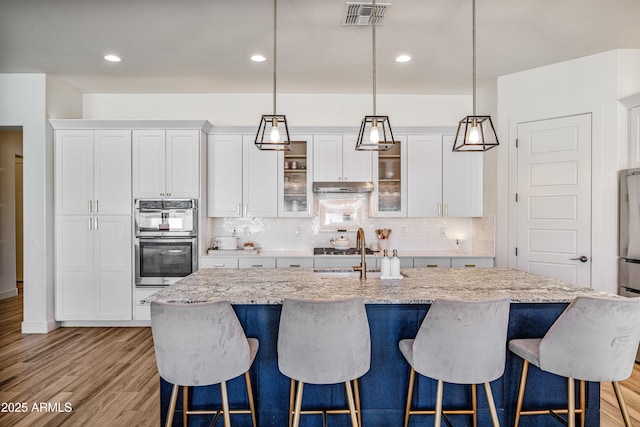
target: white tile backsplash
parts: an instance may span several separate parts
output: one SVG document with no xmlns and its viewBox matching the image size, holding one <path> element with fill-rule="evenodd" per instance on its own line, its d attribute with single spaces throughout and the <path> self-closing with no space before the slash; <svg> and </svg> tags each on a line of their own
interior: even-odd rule
<svg viewBox="0 0 640 427">
<path fill-rule="evenodd" d="M 460 252 L 476 252 L 490 255 L 494 254 L 495 221 L 493 217 L 469 218 L 369 218 L 365 217 L 363 225 L 367 244 L 377 241 L 375 229 L 388 228 L 392 229 L 387 248 L 410 251 L 436 251 L 448 252 L 456 250 L 456 241 L 458 241 Z M 241 242 L 252 241 L 265 250 L 274 251 L 286 251 L 309 250 L 315 247 L 331 247 L 329 239 L 342 235 L 352 240 L 355 247 L 355 232 L 318 231 L 318 217 L 304 218 L 209 218 L 205 231 L 205 243 L 209 245 L 214 236 L 230 236 L 235 231 Z"/>
</svg>

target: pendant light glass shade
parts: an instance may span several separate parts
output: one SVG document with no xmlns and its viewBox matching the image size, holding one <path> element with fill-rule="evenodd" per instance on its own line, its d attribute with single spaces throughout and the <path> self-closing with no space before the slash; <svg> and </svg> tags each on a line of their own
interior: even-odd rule
<svg viewBox="0 0 640 427">
<path fill-rule="evenodd" d="M 453 148 L 453 151 L 486 151 L 499 145 L 494 127 L 490 116 L 465 116 L 459 123 Z"/>
<path fill-rule="evenodd" d="M 276 72 L 277 48 L 277 0 L 274 0 L 273 33 L 273 114 L 269 115 L 262 115 L 256 137 L 255 144 L 258 149 L 263 150 L 287 151 L 291 150 L 291 142 L 285 115 L 280 115 L 276 114 L 276 90 L 277 76 Z"/>
<path fill-rule="evenodd" d="M 360 129 L 356 145 L 356 150 L 365 151 L 386 151 L 391 149 L 395 144 L 388 116 L 365 116 L 361 123 Z"/>
<path fill-rule="evenodd" d="M 391 127 L 389 117 L 376 115 L 376 21 L 378 18 L 378 13 L 375 0 L 373 0 L 371 18 L 372 31 L 373 69 L 373 115 L 364 117 L 361 124 L 355 149 L 359 151 L 389 151 L 395 144 Z"/>
<path fill-rule="evenodd" d="M 472 7 L 473 63 L 473 114 L 463 118 L 459 123 L 452 151 L 457 152 L 484 152 L 499 145 L 497 135 L 490 116 L 486 116 L 476 115 L 476 32 L 475 19 L 476 15 L 475 0 L 472 0 Z"/>
</svg>

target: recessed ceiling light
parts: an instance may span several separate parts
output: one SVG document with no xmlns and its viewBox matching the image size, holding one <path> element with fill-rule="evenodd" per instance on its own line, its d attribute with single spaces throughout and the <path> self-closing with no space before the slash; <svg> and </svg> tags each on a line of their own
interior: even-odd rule
<svg viewBox="0 0 640 427">
<path fill-rule="evenodd" d="M 267 59 L 262 55 L 257 54 L 252 56 L 251 57 L 250 59 L 255 62 L 263 62 Z"/>
<path fill-rule="evenodd" d="M 109 55 L 104 55 L 104 59 L 107 61 L 112 62 L 122 62 L 122 60 L 119 56 L 111 54 L 107 54 Z"/>
<path fill-rule="evenodd" d="M 400 56 L 396 57 L 395 61 L 401 63 L 405 63 L 411 61 L 411 56 L 404 54 L 402 55 L 398 55 Z"/>
</svg>

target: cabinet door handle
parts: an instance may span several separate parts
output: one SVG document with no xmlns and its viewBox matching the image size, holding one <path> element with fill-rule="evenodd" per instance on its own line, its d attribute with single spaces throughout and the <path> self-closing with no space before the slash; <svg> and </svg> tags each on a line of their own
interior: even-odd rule
<svg viewBox="0 0 640 427">
<path fill-rule="evenodd" d="M 244 205 L 244 209 L 243 216 L 245 216 L 246 218 L 248 209 L 248 204 L 245 203 Z"/>
<path fill-rule="evenodd" d="M 241 215 L 241 205 L 239 202 L 237 205 L 237 214 L 238 216 Z"/>
<path fill-rule="evenodd" d="M 444 205 L 444 216 L 448 216 L 448 203 L 447 203 L 445 204 Z"/>
<path fill-rule="evenodd" d="M 437 207 L 438 216 L 442 215 L 441 204 L 439 203 L 438 202 Z"/>
<path fill-rule="evenodd" d="M 95 230 L 98 230 L 99 229 L 98 224 L 98 217 L 96 217 L 95 220 Z"/>
<path fill-rule="evenodd" d="M 92 200 L 88 200 L 88 212 L 91 213 L 92 213 Z"/>
<path fill-rule="evenodd" d="M 166 193 L 166 195 L 170 197 L 171 195 L 171 193 Z"/>
<path fill-rule="evenodd" d="M 100 212 L 99 211 L 99 200 L 96 200 L 95 204 L 96 206 L 96 213 Z"/>
<path fill-rule="evenodd" d="M 94 229 L 93 228 L 92 218 L 90 217 L 89 216 L 89 220 L 88 229 L 90 230 Z"/>
<path fill-rule="evenodd" d="M 160 196 L 164 196 L 165 194 L 164 193 L 160 193 Z"/>
</svg>

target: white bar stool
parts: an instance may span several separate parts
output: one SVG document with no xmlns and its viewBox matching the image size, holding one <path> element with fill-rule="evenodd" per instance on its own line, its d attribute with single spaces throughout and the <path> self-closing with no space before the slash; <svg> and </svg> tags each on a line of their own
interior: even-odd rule
<svg viewBox="0 0 640 427">
<path fill-rule="evenodd" d="M 370 369 L 371 345 L 369 325 L 363 300 L 355 297 L 339 300 L 328 301 L 324 300 L 304 300 L 284 299 L 279 326 L 277 350 L 279 371 L 291 379 L 289 413 L 289 426 L 298 427 L 301 414 L 313 413 L 318 414 L 349 413 L 353 427 L 361 426 L 361 414 L 357 379 L 366 373 Z M 349 409 L 318 411 L 301 411 L 304 383 L 315 384 L 333 384 L 344 383 Z"/>
<path fill-rule="evenodd" d="M 151 324 L 157 365 L 160 376 L 173 385 L 166 422 L 166 426 L 172 426 L 179 388 L 183 385 L 183 425 L 187 427 L 187 416 L 199 414 L 215 414 L 214 422 L 222 414 L 225 427 L 230 427 L 230 414 L 251 414 L 253 427 L 257 425 L 253 396 L 249 374 L 249 370 L 258 351 L 259 343 L 257 339 L 246 337 L 243 329 L 230 303 L 226 301 L 183 304 L 151 302 Z M 209 385 L 220 384 L 223 410 L 199 411 L 188 411 L 188 387 Z M 244 374 L 250 409 L 229 410 L 226 381 Z"/>
<path fill-rule="evenodd" d="M 600 382 L 608 381 L 612 383 L 626 427 L 631 427 L 630 418 L 618 382 L 626 379 L 631 375 L 640 338 L 640 298 L 610 298 L 576 297 L 551 327 L 543 338 L 521 339 L 514 339 L 509 342 L 509 350 L 523 359 L 523 367 L 519 389 L 516 412 L 515 427 L 519 425 L 520 415 L 531 415 L 550 414 L 558 418 L 558 414 L 568 414 L 568 426 L 575 427 L 575 413 L 580 414 L 581 426 L 585 424 L 585 381 Z M 544 371 L 568 378 L 568 409 L 522 410 L 528 368 L 530 363 Z M 575 388 L 574 379 L 580 380 L 579 408 L 575 408 Z"/>
<path fill-rule="evenodd" d="M 399 349 L 411 367 L 405 413 L 404 427 L 408 427 L 410 415 L 435 415 L 434 426 L 440 427 L 443 414 L 473 414 L 473 425 L 477 426 L 477 412 L 476 385 L 483 382 L 494 427 L 499 425 L 498 417 L 489 383 L 502 376 L 505 368 L 507 334 L 510 305 L 510 299 L 491 300 L 478 302 L 447 300 L 434 300 L 414 339 L 404 339 L 399 342 Z M 424 410 L 412 409 L 412 399 L 416 373 L 437 380 L 436 403 L 434 410 Z M 444 382 L 472 385 L 472 408 L 468 410 L 442 410 Z"/>
</svg>

